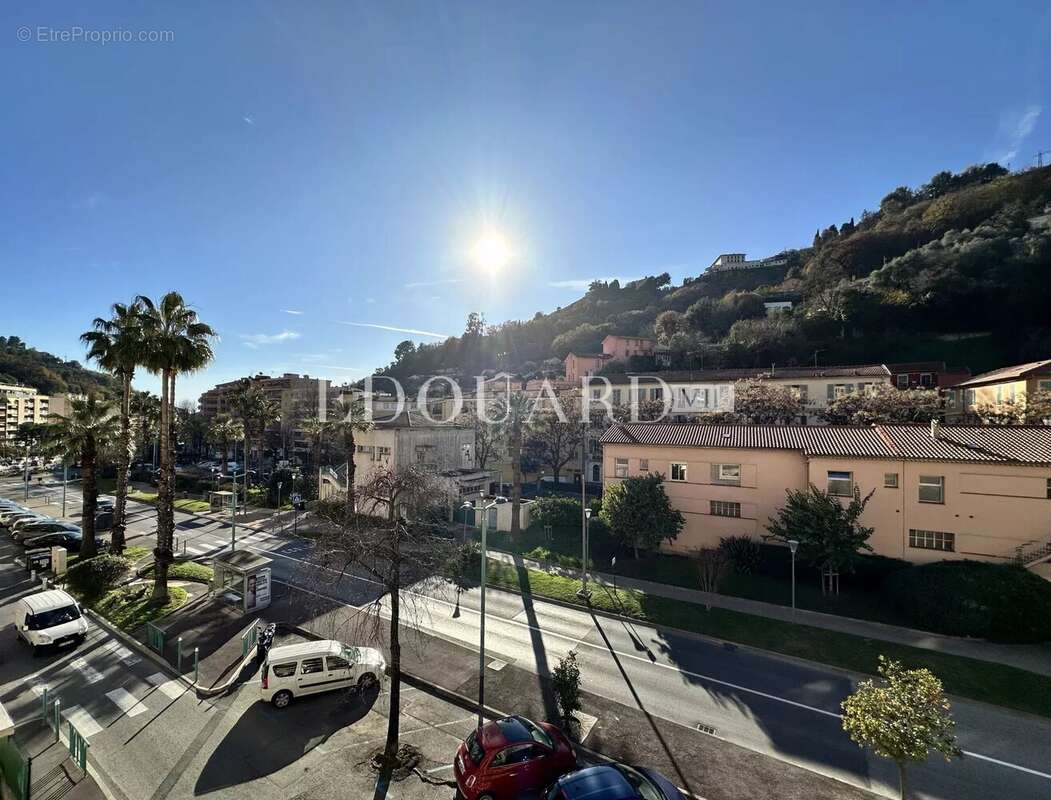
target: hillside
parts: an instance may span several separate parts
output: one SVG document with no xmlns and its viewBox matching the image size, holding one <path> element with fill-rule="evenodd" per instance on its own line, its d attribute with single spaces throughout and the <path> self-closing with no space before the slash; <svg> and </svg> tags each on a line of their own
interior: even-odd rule
<svg viewBox="0 0 1051 800">
<path fill-rule="evenodd" d="M 566 351 L 596 351 L 607 333 L 652 336 L 670 348 L 674 367 L 745 367 L 813 362 L 816 351 L 821 364 L 938 359 L 979 371 L 1003 364 L 1049 357 L 1051 347 L 1051 166 L 1013 174 L 991 163 L 958 173 L 941 172 L 919 188 L 898 187 L 881 199 L 878 209 L 817 230 L 810 247 L 784 252 L 784 266 L 701 274 L 673 287 L 667 273 L 620 285 L 617 281 L 593 283 L 582 299 L 548 314 L 539 312 L 530 320 L 486 326 L 482 317 L 472 313 L 464 334 L 435 344 L 400 343 L 386 372 L 404 380 L 438 373 L 468 375 L 499 369 L 525 374 L 558 373 Z M 793 311 L 768 318 L 763 299 L 793 300 Z M 647 368 L 646 364 L 611 364 L 608 369 Z"/>
<path fill-rule="evenodd" d="M 0 384 L 21 384 L 33 387 L 44 394 L 73 393 L 77 394 L 95 392 L 111 395 L 118 390 L 116 382 L 108 375 L 86 369 L 77 361 L 65 361 L 51 354 L 28 347 L 16 336 L 0 337 Z"/>
</svg>

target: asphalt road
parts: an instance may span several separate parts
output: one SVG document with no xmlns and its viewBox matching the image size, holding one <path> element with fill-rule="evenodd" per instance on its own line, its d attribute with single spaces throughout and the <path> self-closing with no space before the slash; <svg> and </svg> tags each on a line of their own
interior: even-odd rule
<svg viewBox="0 0 1051 800">
<path fill-rule="evenodd" d="M 611 619 L 501 591 L 489 591 L 487 599 L 487 649 L 494 659 L 512 662 L 539 675 L 547 674 L 566 652 L 577 650 L 586 690 L 623 703 L 642 707 L 647 713 L 689 726 L 705 725 L 726 740 L 871 790 L 895 795 L 897 778 L 895 767 L 857 748 L 842 732 L 838 715 L 840 703 L 854 687 L 854 678 L 847 673 L 679 632 Z M 1051 797 L 1051 721 L 957 698 L 953 703 L 960 741 L 967 756 L 950 764 L 934 759 L 913 769 L 912 780 L 916 797 L 961 800 L 1009 797 L 1021 800 Z M 278 534 L 255 532 L 239 537 L 239 545 L 273 557 L 273 579 L 320 592 L 347 605 L 360 605 L 376 598 L 376 587 L 359 577 L 320 582 L 318 570 L 308 564 L 311 543 Z M 433 591 L 407 594 L 424 629 L 472 647 L 478 642 L 478 590 L 463 594 L 457 607 L 451 592 Z M 177 522 L 191 555 L 202 559 L 229 546 L 229 524 L 177 514 Z M 139 537 L 131 542 L 151 547 L 150 528 L 153 509 L 132 503 L 130 531 Z M 2 482 L 0 496 L 13 494 Z"/>
</svg>

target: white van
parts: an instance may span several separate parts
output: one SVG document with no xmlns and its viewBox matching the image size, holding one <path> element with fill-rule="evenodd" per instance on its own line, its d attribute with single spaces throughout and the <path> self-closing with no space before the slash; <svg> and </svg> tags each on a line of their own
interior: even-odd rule
<svg viewBox="0 0 1051 800">
<path fill-rule="evenodd" d="M 40 648 L 54 645 L 59 647 L 70 644 L 78 644 L 84 640 L 88 630 L 88 624 L 73 597 L 61 590 L 48 590 L 24 597 L 16 603 L 14 622 L 18 636 L 32 646 L 35 652 Z"/>
<path fill-rule="evenodd" d="M 270 648 L 262 669 L 261 693 L 263 699 L 278 708 L 285 708 L 293 698 L 327 691 L 355 687 L 366 689 L 381 682 L 386 672 L 386 663 L 382 653 L 373 648 L 352 647 L 335 640 L 320 640 Z"/>
</svg>

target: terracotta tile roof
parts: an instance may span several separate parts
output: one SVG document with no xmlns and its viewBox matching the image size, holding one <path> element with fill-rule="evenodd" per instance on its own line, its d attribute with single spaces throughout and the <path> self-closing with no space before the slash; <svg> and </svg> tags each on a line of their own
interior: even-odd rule
<svg viewBox="0 0 1051 800">
<path fill-rule="evenodd" d="M 1032 374 L 1051 375 L 1051 359 L 1006 367 L 977 375 L 956 385 L 958 387 L 976 386 L 1022 378 Z"/>
<path fill-rule="evenodd" d="M 602 442 L 606 444 L 634 444 L 691 447 L 798 450 L 809 456 L 816 456 L 986 462 L 1007 462 L 1033 464 L 1051 464 L 1051 426 L 941 426 L 937 438 L 932 437 L 929 426 L 916 425 L 840 427 L 722 425 L 707 425 L 692 423 L 643 423 L 614 424 L 603 434 Z"/>
<path fill-rule="evenodd" d="M 606 376 L 613 384 L 627 384 L 633 376 L 637 377 L 640 384 L 655 382 L 657 378 L 670 382 L 707 382 L 778 378 L 783 379 L 828 378 L 842 378 L 889 377 L 891 372 L 886 365 L 879 364 L 818 367 L 776 367 L 772 370 L 768 369 L 744 368 L 709 370 L 677 371 L 656 371 L 649 373 L 632 373 L 614 374 Z M 595 377 L 596 382 L 601 382 L 601 378 Z"/>
</svg>

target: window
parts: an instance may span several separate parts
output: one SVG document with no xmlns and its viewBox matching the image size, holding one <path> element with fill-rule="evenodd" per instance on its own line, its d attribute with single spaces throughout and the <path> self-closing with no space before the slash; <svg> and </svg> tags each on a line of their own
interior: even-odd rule
<svg viewBox="0 0 1051 800">
<path fill-rule="evenodd" d="M 672 481 L 685 482 L 687 479 L 687 464 L 683 463 L 672 463 L 670 466 L 670 478 Z"/>
<path fill-rule="evenodd" d="M 955 534 L 946 532 L 919 530 L 912 529 L 909 533 L 909 544 L 911 548 L 935 550 L 950 552 L 955 552 Z"/>
<path fill-rule="evenodd" d="M 920 502 L 933 503 L 944 503 L 944 476 L 925 476 L 921 475 L 919 478 L 919 489 L 918 498 Z"/>
<path fill-rule="evenodd" d="M 648 459 L 640 459 L 639 465 L 640 471 L 645 472 L 649 471 L 649 466 Z"/>
<path fill-rule="evenodd" d="M 896 378 L 897 387 L 900 389 L 907 389 L 909 386 L 909 374 L 898 374 Z"/>
<path fill-rule="evenodd" d="M 838 471 L 828 471 L 827 476 L 827 490 L 829 494 L 837 496 L 851 497 L 853 494 L 853 477 L 852 472 Z"/>
<path fill-rule="evenodd" d="M 808 387 L 805 385 L 789 385 L 788 388 L 799 401 L 806 402 L 808 398 Z"/>
<path fill-rule="evenodd" d="M 920 382 L 921 386 L 928 387 L 933 386 L 933 375 L 930 373 L 922 373 L 920 376 Z"/>
<path fill-rule="evenodd" d="M 965 406 L 968 408 L 973 407 L 975 402 L 975 389 L 965 389 Z"/>
<path fill-rule="evenodd" d="M 599 389 L 592 389 L 592 391 L 591 395 L 593 399 L 599 399 L 601 394 L 601 390 Z"/>
<path fill-rule="evenodd" d="M 544 753 L 536 744 L 530 743 L 526 743 L 509 746 L 495 756 L 490 763 L 490 767 L 501 767 L 510 765 L 523 763 Z"/>
<path fill-rule="evenodd" d="M 280 664 L 273 666 L 272 670 L 275 677 L 289 677 L 295 674 L 297 664 L 293 662 L 294 663 Z"/>
<path fill-rule="evenodd" d="M 899 485 L 898 480 L 898 473 L 885 473 L 884 478 L 884 488 L 890 488 L 897 489 Z"/>
<path fill-rule="evenodd" d="M 326 659 L 327 669 L 330 671 L 347 669 L 350 665 L 346 659 L 335 656 L 328 656 Z"/>
<path fill-rule="evenodd" d="M 628 459 L 624 458 L 617 458 L 615 461 L 614 476 L 622 478 L 628 476 Z"/>
<path fill-rule="evenodd" d="M 323 659 L 320 657 L 316 658 L 304 659 L 301 663 L 301 674 L 308 674 L 319 673 L 323 671 Z"/>
<path fill-rule="evenodd" d="M 657 401 L 661 401 L 663 398 L 663 389 L 659 387 L 657 388 L 651 388 L 650 393 L 651 400 Z"/>
<path fill-rule="evenodd" d="M 621 403 L 621 389 L 612 389 L 612 404 L 618 407 Z"/>
<path fill-rule="evenodd" d="M 738 464 L 717 464 L 717 479 L 723 481 L 735 481 L 739 482 L 741 477 L 741 466 Z"/>
<path fill-rule="evenodd" d="M 710 514 L 714 516 L 731 517 L 739 518 L 741 515 L 741 504 L 736 502 L 720 501 L 712 500 L 710 503 Z"/>
<path fill-rule="evenodd" d="M 1038 391 L 1051 391 L 1051 380 L 1038 380 Z"/>
</svg>

